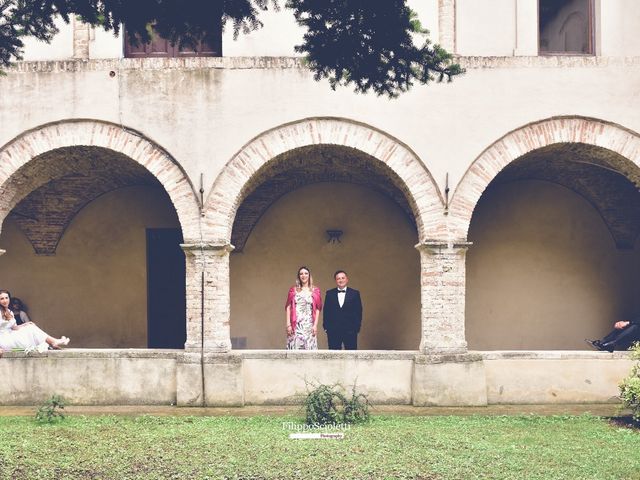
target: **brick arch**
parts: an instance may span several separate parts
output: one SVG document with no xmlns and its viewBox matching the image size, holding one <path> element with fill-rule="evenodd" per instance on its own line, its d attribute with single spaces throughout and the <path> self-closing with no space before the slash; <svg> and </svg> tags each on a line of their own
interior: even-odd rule
<svg viewBox="0 0 640 480">
<path fill-rule="evenodd" d="M 143 167 L 153 175 L 167 192 L 177 213 L 186 242 L 199 238 L 199 208 L 196 194 L 191 183 L 183 169 L 167 152 L 141 134 L 118 125 L 96 120 L 72 120 L 47 124 L 28 131 L 15 138 L 0 148 L 0 191 L 8 193 L 0 204 L 0 220 L 4 220 L 19 198 L 16 185 L 12 185 L 12 180 L 18 171 L 33 159 L 54 150 L 70 147 L 100 147 L 127 157 Z"/>
<path fill-rule="evenodd" d="M 640 185 L 640 172 L 637 168 L 640 164 L 640 137 L 637 133 L 615 124 L 592 118 L 574 116 L 551 118 L 529 124 L 510 132 L 483 151 L 472 164 L 463 176 L 452 197 L 449 208 L 449 235 L 456 240 L 466 239 L 474 210 L 485 189 L 506 166 L 530 152 L 557 144 L 580 144 L 598 147 L 614 152 L 620 158 L 624 160 L 615 165 L 616 169 L 636 185 Z"/>
<path fill-rule="evenodd" d="M 442 219 L 443 205 L 442 195 L 428 170 L 413 151 L 398 140 L 370 126 L 342 118 L 311 118 L 283 125 L 263 133 L 253 139 L 234 155 L 217 178 L 205 204 L 205 226 L 207 236 L 229 243 L 237 210 L 247 194 L 253 175 L 275 158 L 287 152 L 315 145 L 332 145 L 355 149 L 386 165 L 402 182 L 401 189 L 405 195 L 414 215 L 420 241 L 441 236 L 446 231 Z"/>
</svg>

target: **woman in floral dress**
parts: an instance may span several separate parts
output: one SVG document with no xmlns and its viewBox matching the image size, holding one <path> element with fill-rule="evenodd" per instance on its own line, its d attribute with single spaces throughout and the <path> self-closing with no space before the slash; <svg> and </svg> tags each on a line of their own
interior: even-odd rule
<svg viewBox="0 0 640 480">
<path fill-rule="evenodd" d="M 295 285 L 290 288 L 285 306 L 286 314 L 287 349 L 294 350 L 317 350 L 317 327 L 319 315 L 322 308 L 321 290 L 315 286 L 309 269 L 303 266 L 299 268 Z"/>
</svg>

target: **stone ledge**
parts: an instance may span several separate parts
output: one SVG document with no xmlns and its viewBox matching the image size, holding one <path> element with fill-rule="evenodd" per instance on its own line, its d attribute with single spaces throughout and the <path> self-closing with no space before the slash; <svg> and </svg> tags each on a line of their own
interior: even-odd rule
<svg viewBox="0 0 640 480">
<path fill-rule="evenodd" d="M 471 352 L 479 355 L 484 360 L 510 360 L 525 359 L 548 360 L 571 359 L 604 360 L 631 359 L 631 352 L 625 351 L 617 351 L 612 353 L 597 351 L 557 351 L 551 350 L 549 351 L 485 351 Z"/>
<path fill-rule="evenodd" d="M 13 73 L 47 73 L 70 72 L 157 70 L 200 70 L 204 69 L 225 70 L 252 69 L 306 69 L 303 59 L 299 57 L 191 57 L 189 58 L 147 58 L 143 59 L 123 58 L 85 60 L 77 59 L 42 61 L 27 61 L 15 62 L 7 71 Z M 470 70 L 479 69 L 512 68 L 551 68 L 640 67 L 640 57 L 567 56 L 530 56 L 520 57 L 481 56 L 455 57 L 462 67 Z"/>
<path fill-rule="evenodd" d="M 419 354 L 414 357 L 415 365 L 426 364 L 451 363 L 465 363 L 478 362 L 483 360 L 483 356 L 481 354 L 475 353 L 469 353 L 457 354 L 453 353 L 449 354 Z"/>
<path fill-rule="evenodd" d="M 76 349 L 50 350 L 43 353 L 39 353 L 35 352 L 27 354 L 21 351 L 4 352 L 0 360 L 12 358 L 20 359 L 41 358 L 53 358 L 58 359 L 77 358 L 120 359 L 170 359 L 175 360 L 177 356 L 184 353 L 184 350 L 159 349 L 90 349 Z"/>
<path fill-rule="evenodd" d="M 234 350 L 244 359 L 272 359 L 325 360 L 342 360 L 346 359 L 363 360 L 412 360 L 420 352 L 414 351 L 393 351 L 371 350 L 343 351 L 318 350 L 312 351 L 274 350 Z"/>
</svg>

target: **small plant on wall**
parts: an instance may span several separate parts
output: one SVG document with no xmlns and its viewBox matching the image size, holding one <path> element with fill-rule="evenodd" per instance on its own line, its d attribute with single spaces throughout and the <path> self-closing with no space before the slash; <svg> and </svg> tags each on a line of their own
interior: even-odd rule
<svg viewBox="0 0 640 480">
<path fill-rule="evenodd" d="M 624 407 L 631 409 L 633 420 L 638 424 L 640 424 L 640 342 L 636 342 L 631 349 L 633 359 L 638 361 L 633 367 L 629 376 L 624 379 L 619 385 L 620 391 L 620 397 L 623 403 Z"/>
</svg>

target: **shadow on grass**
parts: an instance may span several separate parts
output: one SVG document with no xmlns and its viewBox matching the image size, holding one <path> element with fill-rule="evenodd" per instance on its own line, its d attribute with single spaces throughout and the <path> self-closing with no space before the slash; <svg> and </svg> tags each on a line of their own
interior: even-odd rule
<svg viewBox="0 0 640 480">
<path fill-rule="evenodd" d="M 633 419 L 634 418 L 630 415 L 626 416 L 607 417 L 608 422 L 613 426 L 620 428 L 628 428 L 640 432 L 640 422 Z"/>
</svg>

